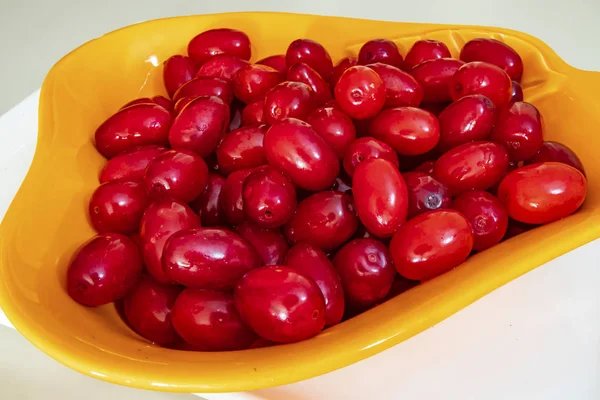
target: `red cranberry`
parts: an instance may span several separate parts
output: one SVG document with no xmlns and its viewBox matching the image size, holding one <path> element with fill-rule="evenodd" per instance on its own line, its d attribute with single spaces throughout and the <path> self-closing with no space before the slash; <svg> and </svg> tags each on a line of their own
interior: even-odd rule
<svg viewBox="0 0 600 400">
<path fill-rule="evenodd" d="M 135 104 L 119 111 L 101 124 L 97 129 L 95 133 L 95 144 L 97 149 L 104 157 L 109 158 L 113 157 L 123 151 L 132 149 L 138 146 L 149 145 L 166 145 L 171 119 L 170 113 L 162 107 L 156 104 Z"/>
<path fill-rule="evenodd" d="M 380 158 L 390 161 L 397 169 L 399 165 L 398 157 L 394 149 L 387 144 L 371 137 L 362 137 L 364 138 L 359 138 L 352 142 L 345 154 L 343 161 L 343 165 L 344 169 L 350 177 L 352 177 L 356 168 L 360 163 L 373 158 Z"/>
<path fill-rule="evenodd" d="M 350 306 L 362 309 L 368 308 L 384 299 L 390 290 L 396 274 L 389 252 L 385 245 L 374 239 L 355 239 L 340 249 L 333 258 L 333 263 L 340 276 L 347 302 Z"/>
<path fill-rule="evenodd" d="M 452 201 L 449 189 L 430 175 L 423 172 L 414 171 L 402 174 L 408 190 L 408 218 L 411 218 L 419 214 L 424 212 L 441 208 L 450 208 Z"/>
<path fill-rule="evenodd" d="M 80 304 L 92 307 L 110 303 L 123 297 L 137 285 L 142 273 L 142 259 L 137 245 L 125 235 L 112 234 L 101 234 L 95 237 L 78 249 L 67 270 L 67 291 L 70 297 Z"/>
<path fill-rule="evenodd" d="M 171 200 L 163 200 L 151 204 L 144 213 L 140 226 L 140 240 L 142 248 L 144 263 L 147 270 L 154 279 L 161 283 L 172 283 L 172 280 L 168 278 L 163 268 L 161 261 L 164 247 L 167 240 L 172 234 L 181 230 L 196 228 L 200 227 L 200 219 L 187 205 Z"/>
<path fill-rule="evenodd" d="M 138 285 L 132 290 L 127 295 L 124 299 L 124 312 L 128 322 L 135 331 L 145 338 L 160 345 L 168 345 L 180 340 L 173 327 L 171 320 L 171 313 L 174 303 L 182 288 L 177 286 L 161 284 L 156 282 L 147 275 L 144 275 Z"/>
<path fill-rule="evenodd" d="M 313 128 L 330 146 L 336 153 L 339 159 L 342 159 L 351 143 L 356 139 L 356 131 L 353 122 L 349 117 L 339 110 L 334 108 L 327 108 L 323 107 L 314 111 L 308 116 L 307 121 Z"/>
<path fill-rule="evenodd" d="M 176 118 L 169 132 L 169 141 L 173 149 L 182 149 L 194 151 L 201 157 L 205 157 L 212 153 L 225 133 L 229 125 L 230 111 L 229 107 L 219 98 L 214 96 L 196 98 L 184 107 Z"/>
<path fill-rule="evenodd" d="M 502 180 L 498 188 L 498 197 L 505 206 L 509 216 L 516 220 L 530 224 L 545 224 L 565 218 L 579 209 L 586 199 L 587 191 L 587 180 L 579 170 L 565 164 L 556 162 L 542 162 L 521 167 L 507 174 Z"/>
<path fill-rule="evenodd" d="M 304 274 L 312 279 L 319 287 L 325 301 L 325 322 L 326 326 L 331 326 L 340 322 L 344 313 L 344 294 L 340 277 L 333 265 L 325 253 L 318 248 L 310 244 L 304 243 L 299 243 L 292 247 L 287 254 L 285 260 L 286 265 Z"/>
<path fill-rule="evenodd" d="M 251 168 L 266 164 L 267 162 L 263 146 L 263 140 L 267 127 L 263 125 L 258 127 L 254 126 L 243 127 L 231 132 L 225 136 L 219 145 L 216 150 L 216 154 L 220 169 L 223 174 L 228 174 L 234 171 L 247 168 Z"/>
<path fill-rule="evenodd" d="M 331 89 L 328 83 L 320 76 L 318 72 L 306 64 L 302 63 L 296 63 L 289 68 L 286 75 L 286 80 L 291 81 L 302 82 L 308 85 L 314 92 L 314 101 L 316 106 L 320 106 L 332 99 Z"/>
<path fill-rule="evenodd" d="M 184 98 L 193 98 L 205 96 L 214 96 L 220 98 L 225 103 L 230 105 L 233 100 L 233 91 L 229 82 L 219 78 L 209 77 L 199 77 L 191 80 L 182 85 L 172 96 L 175 103 Z M 191 99 L 189 101 L 178 106 L 180 112 L 183 107 L 191 102 Z"/>
<path fill-rule="evenodd" d="M 472 228 L 474 235 L 474 242 L 473 249 L 477 251 L 481 251 L 493 246 L 501 241 L 505 234 L 508 226 L 508 215 L 504 206 L 499 199 L 487 192 L 478 190 L 468 192 L 464 193 L 456 198 L 453 203 L 453 208 L 463 214 L 469 222 Z"/>
<path fill-rule="evenodd" d="M 451 58 L 451 54 L 447 46 L 442 42 L 435 40 L 420 40 L 415 42 L 407 54 L 404 63 L 405 69 L 409 71 L 423 62 L 436 59 L 445 58 Z"/>
<path fill-rule="evenodd" d="M 455 195 L 474 189 L 484 190 L 490 188 L 500 180 L 506 173 L 509 161 L 508 155 L 504 147 L 495 143 L 481 141 L 477 142 L 467 143 L 456 147 L 443 154 L 436 162 L 434 169 L 434 177 L 449 188 L 451 193 Z"/>
<path fill-rule="evenodd" d="M 450 82 L 452 78 L 458 70 L 465 62 L 450 58 L 440 58 L 423 62 L 414 67 L 410 73 L 422 87 L 424 91 L 423 103 L 439 103 L 448 102 L 452 100 L 449 89 Z"/>
<path fill-rule="evenodd" d="M 375 116 L 384 106 L 386 99 L 385 85 L 382 80 L 376 72 L 370 68 L 358 65 L 349 68 L 343 73 L 335 87 L 335 100 L 343 111 L 353 119 L 366 119 Z"/>
<path fill-rule="evenodd" d="M 165 87 L 169 96 L 172 97 L 175 92 L 185 83 L 191 80 L 195 75 L 198 69 L 194 61 L 188 57 L 180 55 L 175 55 L 166 60 L 163 65 L 163 79 Z"/>
<path fill-rule="evenodd" d="M 291 181 L 285 176 L 270 166 L 255 171 L 246 178 L 243 187 L 243 198 L 244 210 L 247 218 L 258 226 L 264 228 L 278 228 L 290 220 L 296 208 L 296 191 Z"/>
<path fill-rule="evenodd" d="M 126 181 L 142 180 L 148 163 L 166 150 L 166 148 L 161 146 L 150 145 L 132 148 L 121 153 L 110 159 L 101 170 L 99 179 L 100 183 L 105 183 L 111 181 L 121 180 Z"/>
<path fill-rule="evenodd" d="M 218 55 L 211 58 L 203 64 L 202 64 L 195 77 L 210 77 L 223 79 L 227 81 L 232 81 L 236 73 L 245 66 L 249 65 L 248 61 L 242 59 L 238 57 L 222 54 L 224 55 Z"/>
<path fill-rule="evenodd" d="M 241 122 L 242 126 L 255 125 L 260 125 L 265 123 L 264 110 L 264 100 L 260 100 L 249 104 L 245 106 L 242 112 L 241 118 Z"/>
<path fill-rule="evenodd" d="M 238 30 L 225 28 L 207 30 L 194 37 L 188 44 L 188 54 L 196 63 L 201 64 L 215 56 L 223 54 L 238 57 L 245 60 L 249 60 L 251 55 L 251 50 L 250 41 L 248 37 L 245 33 Z"/>
<path fill-rule="evenodd" d="M 495 106 L 499 107 L 509 103 L 512 95 L 512 81 L 506 72 L 495 65 L 483 62 L 471 62 L 461 66 L 451 79 L 449 85 L 451 98 L 455 101 L 467 95 L 480 94 L 485 96 L 491 100 Z"/>
<path fill-rule="evenodd" d="M 543 144 L 543 128 L 542 117 L 536 107 L 531 104 L 524 102 L 516 102 L 500 109 L 497 116 L 495 126 L 491 134 L 491 140 L 492 140 L 505 146 L 511 159 L 515 161 L 522 161 L 533 157 L 540 149 Z"/>
<path fill-rule="evenodd" d="M 171 313 L 174 328 L 179 334 L 194 350 L 207 351 L 229 351 L 246 349 L 257 339 L 256 335 L 242 320 L 235 306 L 232 294 L 206 290 L 186 289 L 177 297 Z"/>
<path fill-rule="evenodd" d="M 273 68 L 264 65 L 256 64 L 251 64 L 240 69 L 233 79 L 233 89 L 235 96 L 243 102 L 247 104 L 263 99 L 266 93 L 273 87 L 281 82 L 283 78 L 282 74 Z"/>
<path fill-rule="evenodd" d="M 308 339 L 318 334 L 325 327 L 325 303 L 319 287 L 311 278 L 289 267 L 281 266 L 265 266 L 253 270 L 246 274 L 238 283 L 234 292 L 235 304 L 242 317 L 256 333 L 268 340 L 279 343 L 289 343 Z"/>
<path fill-rule="evenodd" d="M 174 233 L 167 241 L 164 248 L 162 259 L 163 266 L 172 280 L 187 287 L 200 289 L 226 291 L 232 290 L 239 279 L 247 272 L 260 265 L 260 259 L 254 248 L 239 235 L 229 230 L 217 228 L 197 228 Z"/>
<path fill-rule="evenodd" d="M 481 140 L 487 139 L 494 125 L 496 110 L 493 104 L 487 97 L 480 95 L 470 95 L 462 98 L 451 104 L 439 115 L 440 131 L 440 138 L 439 147 L 441 151 L 446 151 L 461 144 Z"/>
<path fill-rule="evenodd" d="M 352 188 L 356 209 L 360 220 L 370 232 L 379 237 L 390 237 L 406 219 L 408 207 L 407 189 L 404 180 L 396 167 L 388 161 L 383 159 L 371 159 L 358 164 L 352 179 Z"/>
<path fill-rule="evenodd" d="M 236 227 L 237 232 L 253 246 L 262 260 L 262 265 L 278 265 L 282 264 L 285 256 L 289 250 L 289 246 L 285 238 L 280 229 L 276 228 L 272 229 L 266 229 L 260 228 L 248 222 L 244 222 Z"/>
<path fill-rule="evenodd" d="M 138 231 L 140 222 L 143 214 L 149 202 L 144 185 L 140 182 L 136 181 L 116 181 L 106 183 L 98 187 L 94 192 L 90 200 L 89 207 L 89 213 L 92 225 L 99 233 L 106 233 L 110 232 L 127 234 L 131 234 Z"/>
<path fill-rule="evenodd" d="M 208 167 L 201 157 L 190 151 L 183 151 L 171 150 L 165 152 L 150 162 L 146 170 L 144 182 L 151 197 L 158 198 L 168 196 L 186 203 L 190 202 L 198 197 L 204 190 L 206 186 L 208 178 Z"/>
<path fill-rule="evenodd" d="M 497 40 L 488 38 L 478 38 L 469 41 L 463 47 L 460 54 L 460 59 L 466 62 L 480 61 L 489 63 L 499 67 L 508 73 L 510 78 L 515 81 L 520 81 L 523 71 L 523 63 L 521 58 L 515 50 L 506 44 Z"/>
<path fill-rule="evenodd" d="M 268 92 L 265 97 L 264 106 L 263 117 L 266 123 L 273 124 L 286 118 L 296 118 L 304 120 L 316 106 L 314 91 L 307 84 L 300 82 L 283 82 L 277 85 Z"/>
<path fill-rule="evenodd" d="M 317 134 L 311 126 L 297 119 L 290 118 L 281 121 L 271 126 L 265 135 L 263 144 L 267 160 L 273 166 L 287 175 L 297 187 L 313 191 L 323 190 L 331 186 L 339 172 L 339 162 L 335 153 L 323 138 Z"/>
<path fill-rule="evenodd" d="M 358 226 L 358 222 L 352 197 L 344 193 L 333 191 L 323 191 L 310 196 L 300 202 L 294 215 L 284 228 L 284 232 L 290 243 L 306 242 L 314 245 L 325 251 L 332 251 L 351 238 Z"/>
<path fill-rule="evenodd" d="M 424 96 L 423 90 L 419 83 L 410 75 L 393 66 L 380 63 L 366 65 L 375 71 L 380 77 L 384 84 L 386 96 L 385 108 L 405 106 L 418 107 Z"/>
<path fill-rule="evenodd" d="M 335 87 L 341 76 L 347 69 L 351 67 L 356 65 L 358 61 L 355 57 L 346 57 L 342 59 L 334 66 L 330 81 L 332 87 Z"/>
<path fill-rule="evenodd" d="M 358 64 L 365 65 L 376 63 L 381 63 L 393 66 L 399 68 L 403 68 L 403 59 L 395 43 L 386 39 L 375 39 L 367 42 L 360 49 L 358 57 Z"/>
<path fill-rule="evenodd" d="M 323 79 L 328 80 L 333 70 L 333 66 L 331 58 L 328 52 L 321 44 L 309 39 L 297 39 L 290 44 L 286 53 L 286 62 L 287 66 L 291 66 L 299 62 L 304 63 L 316 70 Z"/>
<path fill-rule="evenodd" d="M 571 166 L 577 169 L 585 175 L 584 167 L 581 161 L 575 153 L 575 152 L 566 146 L 560 143 L 551 141 L 545 141 L 536 154 L 525 162 L 525 165 L 541 162 L 560 162 Z"/>
<path fill-rule="evenodd" d="M 403 224 L 393 237 L 389 247 L 395 268 L 405 278 L 422 281 L 427 280 L 446 272 L 460 265 L 469 255 L 473 246 L 473 232 L 468 220 L 459 212 L 452 210 L 435 210 L 420 214 Z"/>
<path fill-rule="evenodd" d="M 435 148 L 438 143 L 440 136 L 440 129 L 438 120 L 434 115 L 427 111 L 418 108 L 410 107 L 400 107 L 384 110 L 372 120 L 369 129 L 370 135 L 388 144 L 400 154 L 411 156 L 424 154 Z"/>
</svg>

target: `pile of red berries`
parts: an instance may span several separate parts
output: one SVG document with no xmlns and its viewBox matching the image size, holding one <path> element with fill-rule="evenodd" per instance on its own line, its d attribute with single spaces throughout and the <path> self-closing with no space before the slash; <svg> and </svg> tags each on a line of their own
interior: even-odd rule
<svg viewBox="0 0 600 400">
<path fill-rule="evenodd" d="M 285 55 L 275 55 L 251 64 L 251 42 L 245 33 L 230 29 L 216 29 L 200 33 L 189 42 L 188 56 L 175 55 L 164 62 L 164 84 L 169 97 L 134 99 L 111 116 L 95 131 L 95 147 L 108 159 L 89 204 L 90 221 L 99 234 L 77 250 L 67 272 L 68 295 L 87 307 L 122 301 L 124 319 L 140 335 L 157 344 L 206 351 L 238 350 L 254 346 L 300 341 L 380 303 L 420 282 L 455 268 L 472 253 L 482 251 L 519 232 L 566 217 L 582 206 L 587 190 L 584 168 L 575 154 L 563 144 L 544 141 L 542 117 L 534 105 L 524 102 L 519 82 L 524 68 L 520 56 L 506 44 L 490 39 L 470 40 L 455 60 L 443 42 L 418 40 L 403 59 L 395 43 L 384 38 L 367 42 L 356 57 L 346 57 L 334 65 L 326 48 L 314 41 L 302 38 L 290 43 Z"/>
</svg>

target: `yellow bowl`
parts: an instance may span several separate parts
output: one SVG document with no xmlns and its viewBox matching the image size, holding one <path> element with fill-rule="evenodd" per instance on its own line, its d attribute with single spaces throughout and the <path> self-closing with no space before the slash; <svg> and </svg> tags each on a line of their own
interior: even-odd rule
<svg viewBox="0 0 600 400">
<path fill-rule="evenodd" d="M 600 119 L 600 74 L 576 70 L 561 60 L 548 46 L 536 38 L 517 32 L 496 28 L 381 22 L 331 17 L 269 13 L 240 13 L 163 19 L 126 27 L 85 44 L 60 60 L 49 73 L 41 90 L 38 143 L 33 163 L 0 228 L 0 306 L 17 329 L 42 351 L 77 371 L 115 383 L 147 389 L 192 392 L 244 391 L 290 383 L 335 370 L 384 350 L 432 326 L 500 286 L 550 260 L 600 236 L 600 163 L 593 161 L 600 152 L 600 142 L 596 137 Z M 248 32 L 253 44 L 253 60 L 285 51 L 291 40 L 303 37 L 318 40 L 330 50 L 334 60 L 357 52 L 363 42 L 376 37 L 394 39 L 404 54 L 417 39 L 429 38 L 444 41 L 456 57 L 464 42 L 476 37 L 492 37 L 506 42 L 521 54 L 525 65 L 523 84 L 526 99 L 536 105 L 545 117 L 546 139 L 561 141 L 576 151 L 585 164 L 589 180 L 589 195 L 582 209 L 574 216 L 523 234 L 475 256 L 453 271 L 419 286 L 355 318 L 327 330 L 315 338 L 296 344 L 235 352 L 205 353 L 171 350 L 155 346 L 132 332 L 120 319 L 114 307 L 85 308 L 72 301 L 65 292 L 65 273 L 71 253 L 94 233 L 86 217 L 88 198 L 96 186 L 104 160 L 94 149 L 91 139 L 96 127 L 123 104 L 136 97 L 164 94 L 161 76 L 161 62 L 174 53 L 185 54 L 187 42 L 198 32 L 215 27 L 233 27 Z"/>
</svg>

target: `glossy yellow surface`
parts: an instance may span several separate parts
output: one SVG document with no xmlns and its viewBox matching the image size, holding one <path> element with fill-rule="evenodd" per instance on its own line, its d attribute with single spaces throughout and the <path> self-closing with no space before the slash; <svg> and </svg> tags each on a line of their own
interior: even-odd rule
<svg viewBox="0 0 600 400">
<path fill-rule="evenodd" d="M 541 41 L 521 33 L 495 28 L 392 23 L 329 17 L 267 13 L 241 13 L 174 18 L 154 21 L 127 27 L 85 44 L 62 59 L 50 71 L 42 87 L 39 114 L 39 138 L 33 163 L 0 228 L 0 305 L 15 327 L 41 350 L 77 371 L 115 383 L 155 390 L 210 392 L 248 390 L 290 383 L 340 368 L 386 349 L 438 323 L 484 295 L 545 262 L 600 236 L 600 163 L 594 160 L 600 152 L 597 136 L 600 123 L 600 74 L 572 69 Z M 160 63 L 172 54 L 185 54 L 187 42 L 197 33 L 215 27 L 238 28 L 248 33 L 253 43 L 253 60 L 285 51 L 290 41 L 302 37 L 318 40 L 328 48 L 335 61 L 344 56 L 357 53 L 362 43 L 378 36 L 395 40 L 404 55 L 414 41 L 424 38 L 443 40 L 456 57 L 465 41 L 477 37 L 492 37 L 506 42 L 520 52 L 525 64 L 523 83 L 526 100 L 533 102 L 545 117 L 546 139 L 559 140 L 575 150 L 585 164 L 589 180 L 589 195 L 581 211 L 574 216 L 521 235 L 473 257 L 457 269 L 417 287 L 372 310 L 323 332 L 313 339 L 296 344 L 236 352 L 200 353 L 171 350 L 152 345 L 131 331 L 120 319 L 113 306 L 88 309 L 70 300 L 65 291 L 65 273 L 72 251 L 94 234 L 86 218 L 87 200 L 98 183 L 97 177 L 104 161 L 91 144 L 94 128 L 126 102 L 137 97 L 163 94 Z"/>
</svg>

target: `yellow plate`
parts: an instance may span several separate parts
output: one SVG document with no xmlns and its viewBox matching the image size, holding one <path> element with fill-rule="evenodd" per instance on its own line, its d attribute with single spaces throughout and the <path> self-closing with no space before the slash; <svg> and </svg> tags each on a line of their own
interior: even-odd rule
<svg viewBox="0 0 600 400">
<path fill-rule="evenodd" d="M 33 163 L 0 228 L 0 305 L 14 326 L 42 351 L 77 371 L 118 384 L 157 390 L 208 392 L 243 391 L 290 383 L 332 371 L 382 351 L 430 327 L 493 290 L 544 263 L 600 236 L 600 163 L 594 161 L 600 152 L 600 142 L 597 137 L 600 120 L 600 74 L 573 69 L 559 58 L 545 43 L 522 33 L 496 28 L 382 22 L 330 17 L 269 13 L 241 13 L 161 19 L 127 27 L 85 44 L 63 58 L 50 71 L 42 87 L 39 114 L 39 138 Z M 348 54 L 356 54 L 364 41 L 382 36 L 396 41 L 404 54 L 417 39 L 429 38 L 444 41 L 456 57 L 464 42 L 476 37 L 492 37 L 506 42 L 520 53 L 526 66 L 523 81 L 525 98 L 535 104 L 545 117 L 546 139 L 562 141 L 578 153 L 585 165 L 589 180 L 589 196 L 583 208 L 574 216 L 529 232 L 475 256 L 455 270 L 415 288 L 362 315 L 327 330 L 315 338 L 296 344 L 235 352 L 207 353 L 184 352 L 156 347 L 132 332 L 120 319 L 112 305 L 93 309 L 79 306 L 66 295 L 64 280 L 70 254 L 94 233 L 86 218 L 87 202 L 98 181 L 97 177 L 104 161 L 90 142 L 95 128 L 129 99 L 163 93 L 160 63 L 172 54 L 185 54 L 187 42 L 199 32 L 216 27 L 238 28 L 248 33 L 253 43 L 253 61 L 272 54 L 284 53 L 290 41 L 301 37 L 319 40 L 331 53 L 334 61 Z"/>
</svg>

